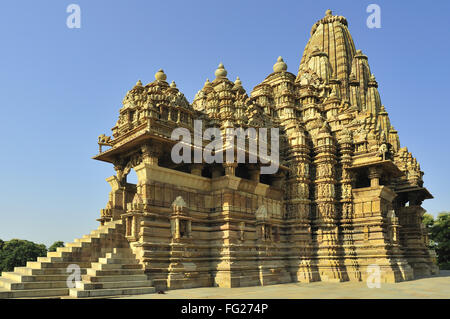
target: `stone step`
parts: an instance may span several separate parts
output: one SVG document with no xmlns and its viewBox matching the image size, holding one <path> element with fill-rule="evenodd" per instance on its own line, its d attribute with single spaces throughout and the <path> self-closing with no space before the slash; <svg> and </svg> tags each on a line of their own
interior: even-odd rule
<svg viewBox="0 0 450 319">
<path fill-rule="evenodd" d="M 88 246 L 90 244 L 88 243 L 72 242 L 66 244 L 66 248 L 79 248 L 81 249 Z"/>
<path fill-rule="evenodd" d="M 68 261 L 67 258 L 66 256 L 66 258 L 58 256 L 59 257 L 46 256 L 48 257 L 38 257 L 37 260 L 39 262 L 61 262 Z"/>
<path fill-rule="evenodd" d="M 78 256 L 74 257 L 73 254 L 68 254 L 67 256 L 59 257 L 38 257 L 37 262 L 51 263 L 70 262 L 74 264 L 81 262 L 88 262 L 91 260 L 89 256 Z"/>
<path fill-rule="evenodd" d="M 72 252 L 67 252 L 56 251 L 52 252 L 48 252 L 47 254 L 47 257 L 67 257 L 72 255 Z"/>
<path fill-rule="evenodd" d="M 67 273 L 67 268 L 47 268 L 37 269 L 26 267 L 15 267 L 14 269 L 14 273 L 31 276 L 42 275 L 69 275 L 68 271 Z M 82 274 L 86 274 L 86 268 L 80 268 L 81 275 Z"/>
<path fill-rule="evenodd" d="M 75 264 L 77 265 L 81 268 L 88 268 L 91 266 L 91 262 L 43 262 L 37 261 L 35 262 L 27 262 L 27 267 L 36 269 L 51 268 L 66 268 L 70 265 L 74 265 Z"/>
<path fill-rule="evenodd" d="M 73 297 L 83 298 L 84 297 L 91 297 L 108 296 L 127 295 L 148 294 L 156 292 L 154 287 L 138 287 L 136 288 L 124 288 L 108 289 L 104 289 L 86 290 L 70 289 L 69 295 Z"/>
<path fill-rule="evenodd" d="M 112 251 L 112 253 L 121 254 L 125 254 L 123 255 L 129 254 L 133 255 L 134 257 L 134 255 L 133 251 L 129 248 L 113 248 Z"/>
<path fill-rule="evenodd" d="M 4 273 L 5 275 L 1 277 L 0 278 L 6 278 L 11 280 L 17 283 L 32 282 L 39 282 L 60 281 L 66 281 L 68 277 L 71 274 L 59 275 L 28 275 L 13 273 Z M 86 272 L 86 270 L 85 269 L 82 273 L 83 276 Z"/>
<path fill-rule="evenodd" d="M 147 287 L 152 287 L 152 281 L 150 280 L 140 280 L 138 281 L 125 281 L 103 282 L 78 282 L 76 286 L 77 289 L 85 290 L 104 289 L 126 288 Z"/>
<path fill-rule="evenodd" d="M 91 236 L 102 234 L 109 234 L 113 233 L 116 229 L 115 227 L 110 227 L 108 228 L 96 229 L 92 231 L 91 231 L 89 235 L 84 235 L 86 236 L 92 235 Z"/>
<path fill-rule="evenodd" d="M 0 277 L 0 285 L 4 288 L 10 290 L 20 290 L 41 289 L 45 289 L 64 288 L 68 288 L 65 280 L 61 281 L 51 281 L 21 282 L 17 282 L 8 278 Z"/>
<path fill-rule="evenodd" d="M 89 238 L 76 238 L 74 241 L 74 243 L 86 243 L 84 244 L 88 243 L 90 244 L 94 242 L 99 241 L 100 237 L 92 236 L 87 237 Z"/>
<path fill-rule="evenodd" d="M 144 280 L 146 286 L 150 286 L 151 282 L 147 281 L 147 276 L 143 275 L 142 266 L 136 263 L 136 259 L 126 241 L 124 243 L 118 242 L 117 246 L 126 248 L 100 248 L 105 246 L 103 242 L 110 239 L 115 240 L 120 239 L 120 234 L 123 230 L 122 220 L 109 223 L 93 231 L 90 235 L 86 235 L 72 243 L 68 243 L 63 247 L 59 247 L 53 252 L 49 252 L 46 257 L 38 257 L 37 261 L 29 261 L 25 267 L 15 267 L 14 272 L 4 272 L 0 278 L 0 298 L 37 298 L 59 296 L 68 296 L 69 292 L 66 281 L 73 272 L 67 272 L 67 267 L 74 264 L 80 266 L 81 276 L 86 276 L 87 270 L 91 265 L 90 250 L 93 246 L 100 255 L 111 257 L 109 263 L 106 257 L 106 265 L 97 262 L 100 274 L 110 275 L 102 278 L 95 278 L 94 281 L 101 282 L 104 288 L 112 289 L 141 288 Z M 116 285 L 112 281 L 123 282 Z M 123 275 L 118 279 L 117 274 Z M 97 274 L 94 269 L 92 274 Z"/>
<path fill-rule="evenodd" d="M 92 262 L 91 268 L 97 270 L 103 270 L 122 269 L 142 269 L 142 265 L 138 263 L 130 264 L 105 264 L 94 262 L 93 264 Z"/>
<path fill-rule="evenodd" d="M 128 259 L 132 259 L 136 260 L 136 255 L 134 254 L 130 251 L 124 251 L 122 252 L 110 252 L 106 253 L 104 258 L 119 258 Z"/>
<path fill-rule="evenodd" d="M 82 280 L 84 281 L 91 282 L 109 282 L 130 281 L 146 281 L 147 279 L 147 275 L 143 274 L 138 274 L 134 275 L 114 275 L 94 276 L 86 275 L 82 276 Z"/>
<path fill-rule="evenodd" d="M 16 282 L 21 282 L 23 276 L 24 275 L 13 272 L 3 272 L 1 277 L 0 278 L 1 279 L 3 278 L 15 281 Z"/>
<path fill-rule="evenodd" d="M 47 257 L 63 257 L 72 256 L 73 254 L 77 254 L 82 253 L 82 247 L 59 247 L 58 246 L 57 251 L 47 253 Z"/>
<path fill-rule="evenodd" d="M 140 262 L 134 258 L 129 258 L 109 257 L 105 257 L 103 258 L 99 258 L 98 261 L 99 263 L 106 264 L 137 264 Z M 107 256 L 109 255 L 107 254 L 106 254 Z"/>
<path fill-rule="evenodd" d="M 65 288 L 43 289 L 20 290 L 14 290 L 10 291 L 2 288 L 0 291 L 0 299 L 5 298 L 26 298 L 41 297 L 60 296 L 64 296 L 69 294 L 69 288 Z"/>
<path fill-rule="evenodd" d="M 125 276 L 134 275 L 140 275 L 144 274 L 144 273 L 143 269 L 116 269 L 100 270 L 89 268 L 91 269 L 87 269 L 86 274 L 88 276 L 116 276 L 127 275 Z"/>
<path fill-rule="evenodd" d="M 68 244 L 67 242 L 65 247 L 58 247 L 56 251 L 57 252 L 65 252 L 69 253 L 80 252 L 82 251 L 81 247 L 68 247 L 67 244 Z"/>
</svg>

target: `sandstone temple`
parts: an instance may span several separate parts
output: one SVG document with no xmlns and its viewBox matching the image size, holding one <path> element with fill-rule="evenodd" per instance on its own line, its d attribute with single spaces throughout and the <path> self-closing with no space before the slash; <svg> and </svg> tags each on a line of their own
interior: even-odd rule
<svg viewBox="0 0 450 319">
<path fill-rule="evenodd" d="M 140 81 L 126 94 L 111 136 L 101 135 L 98 142 L 100 151 L 93 159 L 113 164 L 115 175 L 107 178 L 111 191 L 106 206 L 100 213 L 98 229 L 35 261 L 0 276 L 0 298 L 60 296 L 85 297 L 151 293 L 157 290 L 213 286 L 236 287 L 294 282 L 331 281 L 365 281 L 375 268 L 380 270 L 381 282 L 397 282 L 437 273 L 438 269 L 427 246 L 427 236 L 421 221 L 424 211 L 420 203 L 433 197 L 423 185 L 423 173 L 417 160 L 400 142 L 399 137 L 380 98 L 376 79 L 363 52 L 356 49 L 345 18 L 328 12 L 314 25 L 296 73 L 289 72 L 286 64 L 280 56 L 269 75 L 247 95 L 239 78 L 230 81 L 223 63 L 218 66 L 213 81 L 206 80 L 191 104 L 173 82 L 169 83 L 163 69 L 156 72 L 154 81 L 145 85 Z M 260 174 L 261 163 L 174 163 L 170 155 L 174 143 L 170 135 L 175 128 L 185 128 L 193 133 L 193 120 L 201 120 L 205 129 L 209 127 L 280 128 L 280 164 L 277 174 Z M 67 279 L 69 265 L 79 266 L 80 275 L 72 287 Z M 126 181 L 131 169 L 137 173 L 137 185 Z"/>
</svg>

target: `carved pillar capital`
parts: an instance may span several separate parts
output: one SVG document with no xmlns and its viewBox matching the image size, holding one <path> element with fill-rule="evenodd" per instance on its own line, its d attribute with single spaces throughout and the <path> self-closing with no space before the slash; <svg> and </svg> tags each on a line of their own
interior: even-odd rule
<svg viewBox="0 0 450 319">
<path fill-rule="evenodd" d="M 124 172 L 125 166 L 121 164 L 114 164 L 114 170 L 116 171 L 116 175 L 119 181 L 123 181 L 122 180 L 124 177 Z"/>
<path fill-rule="evenodd" d="M 225 175 L 230 176 L 235 176 L 236 167 L 239 165 L 236 163 L 224 163 L 223 166 L 225 169 Z"/>
<path fill-rule="evenodd" d="M 211 169 L 212 174 L 212 178 L 217 178 L 223 175 L 222 174 L 223 169 L 222 165 L 214 165 Z"/>
<path fill-rule="evenodd" d="M 158 165 L 158 159 L 160 155 L 161 157 L 162 151 L 162 146 L 160 143 L 154 142 L 150 142 L 152 143 L 145 144 L 141 146 L 141 149 L 143 157 L 143 162 L 146 163 L 154 165 Z"/>
<path fill-rule="evenodd" d="M 423 199 L 416 193 L 410 192 L 409 194 L 408 192 L 408 197 L 409 205 L 412 206 L 421 206 Z"/>
<path fill-rule="evenodd" d="M 275 188 L 280 188 L 282 187 L 285 175 L 285 172 L 279 170 L 278 173 L 272 176 L 272 186 L 277 187 Z"/>
<path fill-rule="evenodd" d="M 248 165 L 249 174 L 250 176 L 250 180 L 258 182 L 260 181 L 260 167 L 257 165 L 251 164 L 253 165 Z"/>
<path fill-rule="evenodd" d="M 192 164 L 191 167 L 191 174 L 199 176 L 202 176 L 203 164 Z"/>
</svg>

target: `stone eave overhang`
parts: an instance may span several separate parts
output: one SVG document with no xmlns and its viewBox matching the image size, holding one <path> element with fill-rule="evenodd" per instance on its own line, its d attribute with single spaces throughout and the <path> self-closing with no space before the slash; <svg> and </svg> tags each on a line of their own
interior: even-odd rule
<svg viewBox="0 0 450 319">
<path fill-rule="evenodd" d="M 172 143 L 174 144 L 178 141 L 173 141 L 163 136 L 147 130 L 141 130 L 129 135 L 127 139 L 122 139 L 116 143 L 109 149 L 93 157 L 93 159 L 111 163 L 114 163 L 118 156 L 136 149 L 136 147 L 145 143 L 149 141 L 154 140 L 167 143 Z"/>
<path fill-rule="evenodd" d="M 161 134 L 158 134 L 150 130 L 140 128 L 139 130 L 132 130 L 115 141 L 111 148 L 91 158 L 97 160 L 112 163 L 116 161 L 117 157 L 132 151 L 136 149 L 136 147 L 150 141 L 158 141 L 166 144 L 174 145 L 180 141 L 176 140 L 172 140 Z M 235 155 L 239 149 L 244 151 L 247 159 L 251 154 L 248 149 L 241 149 L 236 145 L 234 148 Z M 226 153 L 232 147 L 226 145 L 222 148 L 217 150 Z M 289 171 L 288 167 L 279 163 L 279 169 L 283 171 Z M 189 146 L 193 149 L 198 147 L 190 143 Z M 210 142 L 208 141 L 203 141 L 204 146 Z M 271 158 L 263 158 L 267 161 Z M 257 163 L 261 165 L 260 161 Z M 258 157 L 258 154 L 254 155 Z"/>
<path fill-rule="evenodd" d="M 405 175 L 405 173 L 399 169 L 397 165 L 396 165 L 390 160 L 382 160 L 379 158 L 375 158 L 367 159 L 367 157 L 364 161 L 358 160 L 359 159 L 353 161 L 352 166 L 348 169 L 353 170 L 359 169 L 361 168 L 378 167 L 382 168 L 384 172 L 385 172 L 391 175 L 390 176 L 395 178 L 400 177 Z"/>
<path fill-rule="evenodd" d="M 395 191 L 399 194 L 404 193 L 417 193 L 422 196 L 419 196 L 424 199 L 432 199 L 435 197 L 426 189 L 428 188 L 412 185 L 408 185 L 405 187 L 396 187 Z"/>
</svg>

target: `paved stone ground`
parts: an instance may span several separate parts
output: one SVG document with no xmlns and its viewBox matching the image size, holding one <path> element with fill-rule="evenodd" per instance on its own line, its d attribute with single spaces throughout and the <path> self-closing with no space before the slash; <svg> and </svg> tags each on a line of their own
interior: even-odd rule
<svg viewBox="0 0 450 319">
<path fill-rule="evenodd" d="M 440 275 L 426 278 L 392 284 L 382 283 L 380 288 L 368 288 L 365 282 L 352 282 L 334 283 L 316 282 L 307 284 L 293 283 L 261 287 L 223 288 L 209 287 L 203 288 L 172 290 L 166 291 L 166 294 L 153 294 L 132 296 L 123 298 L 144 299 L 201 299 L 205 298 L 228 299 L 312 299 L 337 299 L 358 298 L 367 299 L 376 298 L 399 299 L 427 298 L 450 299 L 450 271 L 441 271 Z"/>
</svg>

